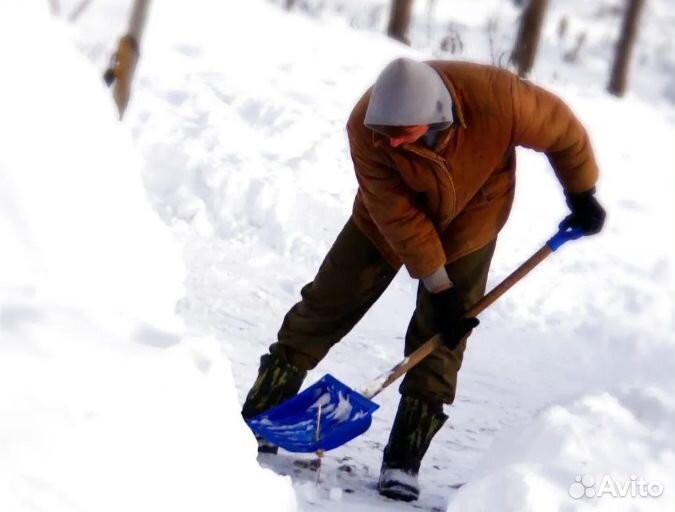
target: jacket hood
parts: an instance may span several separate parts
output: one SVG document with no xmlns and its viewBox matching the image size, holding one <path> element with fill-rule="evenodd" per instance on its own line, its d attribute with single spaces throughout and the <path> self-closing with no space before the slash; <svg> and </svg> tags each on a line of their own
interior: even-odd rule
<svg viewBox="0 0 675 512">
<path fill-rule="evenodd" d="M 369 128 L 379 125 L 390 126 L 407 126 L 425 124 L 432 125 L 438 129 L 445 129 L 453 123 L 452 98 L 440 75 L 428 64 L 405 58 L 399 58 L 387 65 L 378 77 L 372 89 L 365 117 L 364 124 Z"/>
</svg>

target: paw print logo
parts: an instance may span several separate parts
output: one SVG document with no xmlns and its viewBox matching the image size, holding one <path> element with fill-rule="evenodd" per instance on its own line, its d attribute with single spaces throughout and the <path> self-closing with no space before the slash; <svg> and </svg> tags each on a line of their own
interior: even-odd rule
<svg viewBox="0 0 675 512">
<path fill-rule="evenodd" d="M 575 477 L 575 482 L 571 484 L 568 491 L 570 496 L 575 499 L 580 499 L 584 497 L 591 498 L 595 496 L 595 492 L 594 488 L 595 482 L 595 478 L 591 475 L 583 475 Z"/>
</svg>

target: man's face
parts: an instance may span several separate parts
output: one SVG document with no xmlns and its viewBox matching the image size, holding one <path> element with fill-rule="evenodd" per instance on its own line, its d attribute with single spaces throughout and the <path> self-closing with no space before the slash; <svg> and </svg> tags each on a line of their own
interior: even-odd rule
<svg viewBox="0 0 675 512">
<path fill-rule="evenodd" d="M 404 128 L 401 133 L 397 133 L 396 135 L 388 135 L 389 141 L 391 147 L 395 148 L 405 143 L 416 143 L 422 136 L 426 134 L 429 129 L 429 125 L 412 125 Z"/>
</svg>

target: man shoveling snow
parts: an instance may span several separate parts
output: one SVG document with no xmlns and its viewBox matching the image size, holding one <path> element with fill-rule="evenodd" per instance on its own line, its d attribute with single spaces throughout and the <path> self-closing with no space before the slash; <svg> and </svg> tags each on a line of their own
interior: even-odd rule
<svg viewBox="0 0 675 512">
<path fill-rule="evenodd" d="M 353 212 L 325 258 L 314 280 L 301 289 L 302 300 L 293 306 L 284 319 L 277 340 L 262 357 L 259 374 L 243 406 L 242 415 L 249 419 L 297 394 L 306 375 L 348 333 L 388 287 L 402 265 L 419 283 L 416 306 L 405 336 L 405 352 L 407 356 L 438 332 L 445 344 L 408 372 L 400 385 L 401 399 L 385 451 L 377 490 L 387 497 L 408 501 L 418 498 L 417 472 L 432 439 L 447 419 L 442 406 L 454 402 L 457 378 L 468 336 L 479 320 L 464 317 L 465 310 L 483 296 L 498 233 L 508 218 L 515 192 L 515 146 L 524 146 L 545 153 L 562 185 L 571 214 L 563 221 L 566 228 L 576 228 L 588 235 L 600 232 L 606 215 L 594 196 L 598 170 L 586 131 L 568 107 L 558 97 L 504 70 L 489 66 L 443 61 L 425 63 L 399 58 L 388 65 L 356 105 L 347 124 L 351 153 L 359 186 Z M 259 439 L 260 451 L 276 451 L 276 447 Z"/>
</svg>

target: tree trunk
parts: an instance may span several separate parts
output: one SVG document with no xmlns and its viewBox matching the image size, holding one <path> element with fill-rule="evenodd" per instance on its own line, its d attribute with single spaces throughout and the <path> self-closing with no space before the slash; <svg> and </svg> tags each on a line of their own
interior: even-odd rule
<svg viewBox="0 0 675 512">
<path fill-rule="evenodd" d="M 616 49 L 615 58 L 608 87 L 609 92 L 619 97 L 625 94 L 627 87 L 627 79 L 630 63 L 632 51 L 637 37 L 640 16 L 646 0 L 628 0 L 628 6 L 624 16 L 622 29 Z"/>
<path fill-rule="evenodd" d="M 387 32 L 390 37 L 409 45 L 408 32 L 411 16 L 413 0 L 392 0 L 390 18 Z"/>
<path fill-rule="evenodd" d="M 82 0 L 71 13 L 69 16 L 68 21 L 72 23 L 76 22 L 79 18 L 84 12 L 91 4 L 92 0 Z"/>
<path fill-rule="evenodd" d="M 128 31 L 119 41 L 117 51 L 112 57 L 110 66 L 103 76 L 108 85 L 113 85 L 113 98 L 118 108 L 120 119 L 122 119 L 130 98 L 132 82 L 135 70 L 140 54 L 140 47 L 150 0 L 134 0 Z"/>
<path fill-rule="evenodd" d="M 533 67 L 539 43 L 541 31 L 545 14 L 547 8 L 548 0 L 530 0 L 523 12 L 515 46 L 512 52 L 511 58 L 511 62 L 515 64 L 518 73 L 521 77 L 527 75 Z"/>
<path fill-rule="evenodd" d="M 50 11 L 52 15 L 57 16 L 59 16 L 61 11 L 60 6 L 60 1 L 58 0 L 49 0 Z"/>
<path fill-rule="evenodd" d="M 150 0 L 134 0 L 133 9 L 130 17 L 128 34 L 134 38 L 139 46 L 141 42 Z"/>
</svg>

